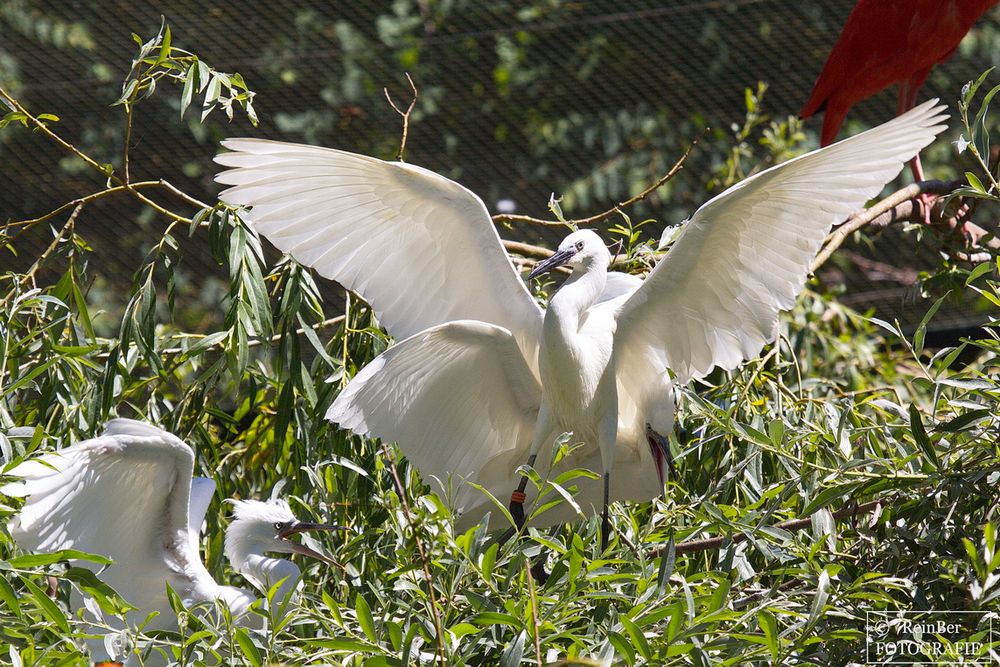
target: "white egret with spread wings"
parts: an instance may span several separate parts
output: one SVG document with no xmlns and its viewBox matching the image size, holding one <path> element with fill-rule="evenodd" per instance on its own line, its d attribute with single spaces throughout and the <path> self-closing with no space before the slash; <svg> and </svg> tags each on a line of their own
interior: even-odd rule
<svg viewBox="0 0 1000 667">
<path fill-rule="evenodd" d="M 791 306 L 806 281 L 810 264 L 832 226 L 863 206 L 945 127 L 935 99 L 881 126 L 756 174 L 702 205 L 645 280 L 608 272 L 611 255 L 593 231 L 575 231 L 532 274 L 567 263 L 573 272 L 542 311 L 511 264 L 483 201 L 464 187 L 424 168 L 325 148 L 253 139 L 228 139 L 216 161 L 227 168 L 216 179 L 230 187 L 219 196 L 226 203 L 248 207 L 245 219 L 274 245 L 365 299 L 396 343 L 357 374 L 334 401 L 327 418 L 359 434 L 394 441 L 427 478 L 474 482 L 500 497 L 518 481 L 517 468 L 529 459 L 543 473 L 551 457 L 534 457 L 564 431 L 583 444 L 562 464 L 602 471 L 603 483 L 578 479 L 580 505 L 605 509 L 602 535 L 606 544 L 608 500 L 647 500 L 662 492 L 663 435 L 673 424 L 674 385 L 705 376 L 714 368 L 732 369 L 773 340 L 778 312 Z M 456 508 L 466 525 L 492 507 L 485 496 L 467 485 L 456 494 Z M 561 521 L 567 514 L 549 511 L 538 520 Z M 515 491 L 512 510 L 526 497 Z"/>
<path fill-rule="evenodd" d="M 167 583 L 187 606 L 216 601 L 226 604 L 235 620 L 245 625 L 261 624 L 263 618 L 247 612 L 257 596 L 246 590 L 218 584 L 204 566 L 199 549 L 199 532 L 216 486 L 207 478 L 193 478 L 194 455 L 191 447 L 171 433 L 146 423 L 129 419 L 115 419 L 107 423 L 103 435 L 24 462 L 4 474 L 17 479 L 0 488 L 0 494 L 26 498 L 22 508 L 9 520 L 8 528 L 20 549 L 41 554 L 70 549 L 106 556 L 113 561 L 97 575 L 137 608 L 125 616 L 130 626 L 137 627 L 154 611 L 158 614 L 144 629 L 177 630 L 177 619 L 167 597 Z M 300 586 L 300 570 L 289 560 L 263 555 L 267 553 L 300 554 L 332 563 L 326 556 L 289 538 L 305 531 L 336 529 L 340 527 L 298 521 L 285 501 L 233 501 L 234 518 L 225 535 L 225 554 L 233 567 L 263 593 L 282 581 L 274 598 L 276 606 L 284 604 Z M 89 641 L 92 658 L 106 654 L 103 640 Z M 116 619 L 93 618 L 117 628 Z M 90 614 L 101 614 L 96 605 L 86 605 Z"/>
</svg>

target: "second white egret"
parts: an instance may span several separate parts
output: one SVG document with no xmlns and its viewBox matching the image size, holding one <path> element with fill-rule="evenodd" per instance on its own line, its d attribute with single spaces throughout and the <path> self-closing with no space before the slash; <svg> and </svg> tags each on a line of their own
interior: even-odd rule
<svg viewBox="0 0 1000 667">
<path fill-rule="evenodd" d="M 247 612 L 257 597 L 247 590 L 218 584 L 204 566 L 199 551 L 199 531 L 216 486 L 207 478 L 193 478 L 194 451 L 178 437 L 157 427 L 132 419 L 115 419 L 108 422 L 102 435 L 24 462 L 6 473 L 17 480 L 0 487 L 0 493 L 13 497 L 26 497 L 25 503 L 9 523 L 10 533 L 20 548 L 41 554 L 71 549 L 110 557 L 113 562 L 97 574 L 136 608 L 125 615 L 129 626 L 136 627 L 155 614 L 144 630 L 177 630 L 177 619 L 167 596 L 167 584 L 187 606 L 218 600 L 228 607 L 234 620 L 243 625 L 261 625 L 263 618 Z M 290 560 L 270 557 L 266 553 L 300 554 L 332 563 L 325 555 L 290 539 L 294 534 L 316 530 L 333 530 L 341 527 L 297 521 L 285 501 L 234 501 L 234 518 L 225 536 L 225 553 L 231 565 L 264 594 L 281 582 L 273 600 L 283 606 L 301 586 L 299 569 Z M 106 619 L 97 606 L 78 599 L 74 606 L 86 605 L 90 622 L 99 623 L 89 633 L 100 635 L 99 625 L 123 628 L 115 618 Z M 120 660 L 123 655 L 109 655 L 102 639 L 88 641 L 93 660 L 105 656 Z M 156 653 L 142 661 L 141 665 L 161 664 Z M 130 653 L 126 664 L 138 664 L 135 653 Z M 82 566 L 96 567 L 80 560 Z"/>
</svg>

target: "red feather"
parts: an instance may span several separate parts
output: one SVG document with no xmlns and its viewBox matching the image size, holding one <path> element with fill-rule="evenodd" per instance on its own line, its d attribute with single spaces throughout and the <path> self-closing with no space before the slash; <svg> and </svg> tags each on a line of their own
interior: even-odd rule
<svg viewBox="0 0 1000 667">
<path fill-rule="evenodd" d="M 805 119 L 822 110 L 825 114 L 820 144 L 826 146 L 834 140 L 849 109 L 856 103 L 896 83 L 901 85 L 899 112 L 912 107 L 918 90 L 934 65 L 947 60 L 978 18 L 1000 0 L 859 0 L 849 17 L 823 68 L 810 97 L 800 115 Z"/>
</svg>

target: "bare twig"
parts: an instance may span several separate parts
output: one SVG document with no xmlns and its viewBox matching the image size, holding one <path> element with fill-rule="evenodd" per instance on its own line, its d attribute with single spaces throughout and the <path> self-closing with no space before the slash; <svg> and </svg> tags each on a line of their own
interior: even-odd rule
<svg viewBox="0 0 1000 667">
<path fill-rule="evenodd" d="M 624 201 L 605 211 L 589 217 L 564 221 L 540 219 L 524 215 L 499 214 L 492 216 L 494 223 L 502 224 L 516 222 L 544 226 L 587 226 L 604 220 L 626 208 L 644 199 L 675 176 L 682 169 L 685 162 L 695 147 L 708 132 L 706 127 L 699 136 L 693 140 L 681 157 L 677 160 L 667 173 L 650 186 L 638 194 Z"/>
<path fill-rule="evenodd" d="M 100 164 L 68 142 L 64 140 L 48 128 L 47 124 L 28 112 L 20 102 L 6 91 L 3 87 L 0 87 L 0 96 L 5 100 L 17 111 L 21 113 L 37 127 L 42 132 L 62 146 L 67 150 L 83 160 L 104 175 L 111 177 L 111 174 Z"/>
<path fill-rule="evenodd" d="M 70 215 L 66 222 L 56 235 L 50 244 L 36 259 L 26 273 L 22 275 L 20 279 L 2 299 L 0 299 L 0 304 L 6 304 L 15 293 L 29 282 L 33 280 L 36 273 L 58 246 L 63 239 L 67 232 L 71 232 L 75 224 L 77 218 L 83 208 L 84 204 L 80 202 Z"/>
<path fill-rule="evenodd" d="M 40 131 L 71 153 L 78 157 L 106 177 L 110 183 L 120 186 L 132 196 L 154 210 L 176 222 L 191 224 L 192 220 L 167 209 L 145 196 L 124 179 L 114 173 L 110 165 L 102 165 L 51 130 L 46 123 L 30 113 L 21 103 L 0 86 L 0 98 L 4 99 L 10 106 L 23 115 Z M 65 208 L 74 205 L 69 203 Z"/>
<path fill-rule="evenodd" d="M 410 85 L 413 92 L 413 97 L 404 113 L 392 99 L 387 87 L 383 89 L 386 98 L 391 107 L 402 117 L 403 122 L 401 142 L 397 157 L 398 161 L 404 161 L 404 156 L 408 133 L 409 119 L 418 97 L 418 91 L 410 75 L 406 72 L 406 77 Z"/>
<path fill-rule="evenodd" d="M 122 159 L 123 169 L 123 183 L 127 185 L 130 181 L 130 171 L 129 158 L 133 119 L 133 105 L 131 99 L 125 102 L 125 109 L 126 117 Z"/>
<path fill-rule="evenodd" d="M 110 196 L 139 190 L 160 188 L 165 189 L 192 205 L 202 208 L 211 208 L 208 204 L 188 195 L 167 181 L 162 179 L 158 181 L 144 181 L 132 183 L 125 185 L 119 185 L 72 200 L 43 215 L 36 218 L 10 222 L 0 226 L 4 230 L 22 226 L 25 230 L 35 225 L 46 221 L 69 209 L 81 204 L 86 204 Z"/>
</svg>

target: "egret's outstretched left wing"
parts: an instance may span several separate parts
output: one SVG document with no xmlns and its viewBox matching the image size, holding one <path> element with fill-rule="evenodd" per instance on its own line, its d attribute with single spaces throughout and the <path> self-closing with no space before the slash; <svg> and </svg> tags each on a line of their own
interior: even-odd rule
<svg viewBox="0 0 1000 667">
<path fill-rule="evenodd" d="M 462 319 L 479 320 L 503 327 L 513 334 L 529 363 L 535 363 L 542 313 L 511 264 L 482 200 L 463 186 L 424 168 L 326 148 L 254 139 L 228 139 L 221 143 L 233 152 L 218 155 L 216 162 L 232 169 L 219 173 L 216 181 L 232 186 L 219 195 L 224 202 L 251 207 L 246 217 L 256 230 L 284 252 L 362 296 L 373 308 L 381 323 L 394 338 L 402 339 L 439 324 Z"/>
<path fill-rule="evenodd" d="M 358 434 L 396 442 L 428 482 L 434 477 L 447 485 L 449 477 L 456 488 L 465 480 L 488 486 L 499 471 L 496 461 L 510 453 L 510 461 L 526 459 L 542 391 L 508 330 L 476 321 L 457 321 L 434 327 L 395 344 L 362 369 L 340 393 L 326 417 Z M 502 467 L 504 482 L 510 485 L 516 484 L 515 465 Z"/>
<path fill-rule="evenodd" d="M 4 495 L 27 498 L 23 506 L 9 523 L 10 533 L 22 549 L 44 553 L 72 549 L 108 556 L 114 561 L 100 576 L 140 609 L 169 611 L 164 582 L 168 582 L 182 595 L 196 583 L 216 585 L 206 571 L 189 533 L 189 502 L 194 458 L 191 448 L 177 437 L 154 426 L 128 419 L 110 420 L 103 435 L 20 464 L 6 474 L 18 479 L 0 488 Z"/>
<path fill-rule="evenodd" d="M 681 383 L 703 376 L 717 366 L 729 370 L 758 353 L 764 344 L 773 339 L 778 311 L 791 307 L 805 282 L 812 261 L 832 225 L 859 209 L 901 171 L 903 164 L 944 130 L 942 108 L 934 99 L 889 122 L 831 146 L 817 150 L 750 177 L 706 203 L 693 215 L 680 237 L 620 311 L 614 349 L 619 382 L 641 406 L 642 394 L 669 367 Z"/>
</svg>

